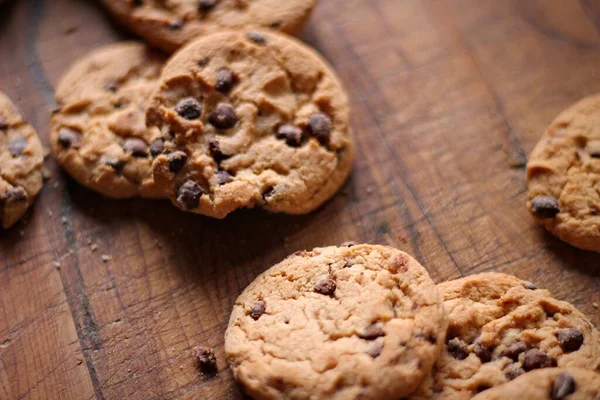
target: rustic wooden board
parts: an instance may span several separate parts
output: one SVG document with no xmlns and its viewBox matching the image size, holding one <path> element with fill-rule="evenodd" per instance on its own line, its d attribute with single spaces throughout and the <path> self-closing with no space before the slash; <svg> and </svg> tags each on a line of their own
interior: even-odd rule
<svg viewBox="0 0 600 400">
<path fill-rule="evenodd" d="M 299 217 L 269 215 L 260 211 L 241 211 L 220 222 L 179 212 L 167 202 L 107 200 L 72 183 L 50 159 L 46 165 L 54 172 L 28 219 L 0 236 L 0 399 L 230 399 L 243 398 L 224 361 L 223 335 L 234 299 L 256 275 L 291 252 L 351 240 L 392 245 L 410 252 L 427 267 L 437 282 L 492 269 L 513 274 L 551 289 L 557 297 L 573 302 L 598 325 L 600 316 L 593 303 L 600 302 L 600 255 L 574 249 L 548 235 L 532 221 L 525 208 L 524 160 L 549 122 L 562 109 L 582 97 L 600 91 L 600 4 L 593 0 L 322 0 L 301 37 L 321 51 L 336 67 L 349 90 L 353 108 L 352 120 L 359 147 L 352 179 L 332 201 L 312 215 Z M 114 25 L 93 0 L 22 0 L 0 10 L 0 89 L 10 95 L 48 144 L 49 111 L 53 108 L 53 85 L 68 65 L 93 47 L 130 37 Z M 217 376 L 200 375 L 191 350 L 196 344 L 216 347 L 220 370 Z M 100 256 L 109 255 L 113 259 L 105 264 Z"/>
</svg>

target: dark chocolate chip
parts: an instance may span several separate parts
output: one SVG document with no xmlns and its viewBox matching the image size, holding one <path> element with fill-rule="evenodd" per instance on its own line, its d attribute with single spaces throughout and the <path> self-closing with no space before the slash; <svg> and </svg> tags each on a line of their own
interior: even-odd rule
<svg viewBox="0 0 600 400">
<path fill-rule="evenodd" d="M 538 289 L 536 285 L 532 283 L 528 283 L 524 285 L 525 288 L 529 290 L 536 290 Z"/>
<path fill-rule="evenodd" d="M 81 145 L 81 140 L 82 138 L 81 133 L 69 128 L 64 127 L 59 130 L 58 135 L 58 142 L 62 147 L 67 148 L 79 148 Z"/>
<path fill-rule="evenodd" d="M 184 22 L 181 20 L 177 20 L 168 24 L 166 27 L 171 30 L 175 30 L 174 31 L 182 29 L 183 27 Z"/>
<path fill-rule="evenodd" d="M 531 349 L 525 353 L 523 364 L 523 369 L 526 371 L 534 370 L 535 369 L 553 367 L 553 361 L 542 351 L 538 349 Z"/>
<path fill-rule="evenodd" d="M 374 340 L 378 338 L 379 337 L 385 336 L 385 333 L 382 327 L 378 324 L 372 324 L 364 330 L 364 332 L 358 336 L 362 339 L 369 340 Z"/>
<path fill-rule="evenodd" d="M 177 201 L 184 209 L 189 210 L 195 209 L 199 206 L 200 198 L 204 192 L 200 185 L 192 180 L 188 180 L 178 189 L 177 196 Z"/>
<path fill-rule="evenodd" d="M 175 151 L 167 155 L 168 164 L 170 172 L 174 173 L 178 173 L 185 165 L 188 159 L 188 157 L 186 153 L 182 151 Z"/>
<path fill-rule="evenodd" d="M 6 130 L 8 128 L 8 124 L 5 118 L 0 115 L 0 130 Z"/>
<path fill-rule="evenodd" d="M 117 92 L 119 86 L 118 86 L 117 82 L 113 81 L 109 82 L 105 85 L 105 90 L 109 91 L 114 93 Z"/>
<path fill-rule="evenodd" d="M 215 87 L 218 92 L 224 93 L 229 92 L 233 86 L 234 82 L 234 77 L 231 71 L 227 68 L 222 68 L 217 71 L 216 76 L 216 83 Z"/>
<path fill-rule="evenodd" d="M 512 363 L 507 365 L 504 369 L 504 374 L 508 380 L 513 380 L 521 375 L 525 373 L 525 371 L 520 367 L 519 363 Z"/>
<path fill-rule="evenodd" d="M 123 149 L 127 152 L 131 153 L 135 157 L 143 158 L 148 156 L 149 152 L 147 143 L 141 139 L 137 138 L 127 138 L 123 144 Z"/>
<path fill-rule="evenodd" d="M 540 218 L 552 218 L 556 216 L 560 211 L 558 200 L 552 196 L 536 196 L 531 202 L 531 210 L 533 214 Z"/>
<path fill-rule="evenodd" d="M 320 143 L 325 144 L 329 143 L 332 126 L 332 123 L 330 118 L 325 114 L 323 113 L 316 113 L 309 116 L 308 127 L 309 133 L 313 136 L 318 139 Z"/>
<path fill-rule="evenodd" d="M 462 360 L 466 359 L 468 356 L 468 347 L 465 342 L 458 338 L 453 338 L 447 343 L 447 347 L 448 351 L 455 359 Z"/>
<path fill-rule="evenodd" d="M 198 7 L 199 11 L 202 12 L 206 12 L 212 9 L 217 4 L 217 0 L 199 0 Z"/>
<path fill-rule="evenodd" d="M 333 296 L 334 293 L 336 289 L 336 282 L 331 277 L 327 277 L 319 280 L 314 286 L 314 291 L 320 294 L 327 296 Z"/>
<path fill-rule="evenodd" d="M 251 307 L 250 316 L 252 319 L 257 320 L 264 314 L 266 310 L 266 306 L 264 302 L 262 301 L 258 301 Z"/>
<path fill-rule="evenodd" d="M 6 194 L 5 201 L 7 203 L 15 203 L 20 202 L 27 201 L 28 197 L 28 195 L 26 191 L 21 187 L 14 187 L 9 190 Z"/>
<path fill-rule="evenodd" d="M 231 182 L 233 179 L 232 175 L 228 173 L 228 172 L 224 170 L 221 170 L 216 173 L 216 178 L 218 186 L 219 185 L 223 185 Z"/>
<path fill-rule="evenodd" d="M 582 345 L 584 341 L 584 337 L 582 331 L 578 329 L 565 329 L 557 332 L 557 337 L 560 346 L 564 353 L 568 353 L 573 352 L 579 350 Z"/>
<path fill-rule="evenodd" d="M 342 242 L 341 247 L 352 247 L 357 245 L 359 243 L 352 241 L 348 241 L 343 243 Z"/>
<path fill-rule="evenodd" d="M 274 196 L 276 192 L 274 187 L 270 187 L 262 193 L 263 200 L 267 201 Z"/>
<path fill-rule="evenodd" d="M 476 342 L 474 346 L 474 350 L 473 350 L 476 356 L 480 359 L 482 363 L 486 363 L 492 360 L 492 354 L 488 348 L 487 348 L 479 342 Z"/>
<path fill-rule="evenodd" d="M 198 61 L 198 65 L 203 68 L 207 66 L 210 60 L 208 57 L 204 57 Z"/>
<path fill-rule="evenodd" d="M 194 348 L 200 367 L 203 372 L 214 372 L 217 367 L 217 359 L 213 348 L 200 346 Z"/>
<path fill-rule="evenodd" d="M 301 145 L 303 136 L 303 133 L 301 129 L 293 125 L 289 124 L 284 124 L 277 129 L 276 136 L 279 139 L 284 139 L 289 146 L 293 147 L 297 147 Z"/>
<path fill-rule="evenodd" d="M 238 119 L 236 113 L 234 109 L 230 104 L 224 103 L 219 103 L 215 109 L 212 113 L 209 118 L 209 122 L 218 129 L 229 129 L 233 127 L 237 123 Z"/>
<path fill-rule="evenodd" d="M 202 106 L 199 101 L 192 97 L 188 97 L 179 101 L 175 107 L 175 111 L 178 115 L 187 120 L 194 120 L 200 118 L 202 113 Z"/>
<path fill-rule="evenodd" d="M 369 348 L 367 351 L 367 354 L 371 356 L 372 358 L 376 358 L 382 353 L 383 349 L 383 344 L 381 343 L 373 343 Z"/>
<path fill-rule="evenodd" d="M 106 157 L 102 157 L 101 162 L 102 162 L 112 168 L 115 172 L 120 173 L 125 166 L 126 162 L 123 160 Z"/>
<path fill-rule="evenodd" d="M 228 158 L 229 156 L 225 154 L 221 151 L 219 142 L 217 140 L 213 139 L 208 142 L 209 151 L 211 155 L 216 162 L 219 162 L 223 160 Z"/>
<path fill-rule="evenodd" d="M 164 152 L 165 144 L 164 139 L 158 138 L 152 141 L 149 148 L 150 154 L 154 157 L 156 157 Z"/>
<path fill-rule="evenodd" d="M 13 157 L 17 157 L 22 155 L 24 151 L 27 146 L 27 142 L 25 138 L 16 138 L 11 141 L 8 146 L 8 149 L 12 156 Z"/>
<path fill-rule="evenodd" d="M 282 25 L 282 21 L 278 20 L 279 21 L 275 21 L 270 24 L 269 27 L 275 29 L 279 29 Z"/>
<path fill-rule="evenodd" d="M 553 383 L 551 396 L 552 400 L 561 400 L 565 398 L 569 395 L 574 393 L 576 389 L 576 384 L 574 379 L 569 373 L 565 372 L 557 377 Z"/>
<path fill-rule="evenodd" d="M 247 39 L 259 45 L 265 45 L 267 41 L 266 37 L 262 34 L 258 32 L 249 32 L 245 35 Z"/>
<path fill-rule="evenodd" d="M 514 343 L 509 346 L 503 350 L 500 354 L 500 357 L 507 357 L 516 361 L 521 353 L 525 352 L 527 350 L 527 346 L 524 342 L 520 341 L 515 343 Z"/>
</svg>

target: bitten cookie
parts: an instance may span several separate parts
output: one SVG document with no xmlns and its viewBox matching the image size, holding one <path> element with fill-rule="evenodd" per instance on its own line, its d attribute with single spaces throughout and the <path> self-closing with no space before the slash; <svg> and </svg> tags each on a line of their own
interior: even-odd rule
<svg viewBox="0 0 600 400">
<path fill-rule="evenodd" d="M 520 399 L 543 400 L 600 400 L 600 374 L 594 371 L 575 368 L 566 369 L 558 368 L 549 368 L 541 370 L 532 371 L 517 378 L 511 382 L 486 391 L 474 397 L 473 400 L 509 400 Z"/>
<path fill-rule="evenodd" d="M 144 44 L 133 42 L 125 42 L 96 49 L 78 61 L 67 71 L 58 84 L 56 95 L 59 108 L 52 118 L 51 129 L 51 146 L 53 154 L 64 169 L 81 184 L 108 197 L 117 198 L 128 198 L 138 196 L 154 198 L 165 196 L 154 183 L 151 171 L 153 146 L 160 133 L 157 129 L 145 128 L 145 104 L 155 87 L 165 58 L 160 54 L 150 52 Z"/>
<path fill-rule="evenodd" d="M 438 285 L 448 314 L 449 324 L 445 347 L 431 374 L 410 399 L 439 399 L 456 400 L 469 399 L 480 392 L 507 382 L 528 371 L 552 367 L 578 367 L 594 369 L 600 365 L 599 334 L 588 319 L 571 304 L 553 299 L 547 290 L 538 289 L 532 284 L 507 275 L 496 273 L 484 273 Z"/>
<path fill-rule="evenodd" d="M 297 214 L 310 213 L 335 194 L 349 175 L 354 154 L 349 122 L 349 105 L 344 89 L 334 73 L 319 55 L 295 39 L 274 33 L 260 32 L 223 32 L 199 39 L 178 52 L 166 65 L 161 77 L 160 85 L 150 102 L 146 115 L 147 126 L 157 126 L 161 131 L 164 146 L 153 164 L 154 178 L 167 192 L 175 205 L 184 210 L 220 218 L 239 208 L 260 206 L 270 211 Z"/>
<path fill-rule="evenodd" d="M 0 227 L 7 229 L 18 221 L 33 203 L 42 186 L 42 176 L 41 169 L 43 162 L 43 149 L 40 141 L 33 127 L 25 122 L 20 113 L 5 94 L 0 91 Z"/>
<path fill-rule="evenodd" d="M 291 34 L 297 32 L 308 18 L 317 0 L 168 0 L 102 0 L 106 7 L 120 22 L 152 44 L 168 52 L 173 52 L 192 39 L 222 30 L 242 30 L 250 28 L 269 28 Z"/>
<path fill-rule="evenodd" d="M 531 154 L 527 168 L 527 180 L 529 189 L 527 206 L 535 219 L 547 229 L 562 240 L 582 249 L 600 251 L 600 94 L 582 100 L 563 112 L 552 122 Z"/>
<path fill-rule="evenodd" d="M 443 343 L 447 322 L 439 293 L 425 269 L 407 254 L 390 247 L 367 245 L 355 245 L 351 247 L 330 247 L 298 252 L 266 271 L 244 290 L 235 303 L 225 338 L 225 351 L 235 376 L 254 399 L 397 399 L 413 391 L 428 372 L 439 355 Z"/>
</svg>

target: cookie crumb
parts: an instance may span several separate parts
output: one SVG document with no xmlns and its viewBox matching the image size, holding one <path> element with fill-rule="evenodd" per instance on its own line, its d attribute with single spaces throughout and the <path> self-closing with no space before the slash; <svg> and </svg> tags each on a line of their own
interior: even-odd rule
<svg viewBox="0 0 600 400">
<path fill-rule="evenodd" d="M 202 346 L 198 346 L 193 349 L 195 353 L 198 360 L 201 371 L 205 373 L 210 372 L 216 372 L 217 368 L 217 359 L 213 348 L 209 347 Z"/>
<path fill-rule="evenodd" d="M 98 245 L 94 243 L 90 245 L 90 248 L 92 252 L 94 252 L 98 249 Z"/>
<path fill-rule="evenodd" d="M 104 254 L 101 257 L 102 261 L 105 263 L 110 262 L 108 261 L 112 260 L 112 257 L 108 255 Z"/>
</svg>

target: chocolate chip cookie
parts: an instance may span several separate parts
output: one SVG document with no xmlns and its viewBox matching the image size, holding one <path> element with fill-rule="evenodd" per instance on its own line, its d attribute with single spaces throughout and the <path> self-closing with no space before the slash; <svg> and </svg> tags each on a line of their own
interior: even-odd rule
<svg viewBox="0 0 600 400">
<path fill-rule="evenodd" d="M 43 149 L 40 141 L 33 127 L 24 121 L 20 113 L 10 100 L 4 93 L 0 92 L 0 227 L 7 229 L 18 221 L 33 203 L 42 186 L 42 176 L 41 169 L 43 162 Z"/>
<path fill-rule="evenodd" d="M 252 32 L 222 32 L 199 39 L 178 52 L 166 65 L 161 77 L 159 87 L 150 102 L 146 116 L 147 125 L 161 130 L 161 151 L 153 163 L 154 178 L 167 192 L 175 205 L 184 210 L 220 218 L 239 208 L 259 206 L 273 212 L 300 214 L 311 212 L 335 194 L 349 175 L 354 154 L 349 122 L 349 104 L 344 89 L 335 74 L 319 55 L 295 39 L 277 33 Z"/>
<path fill-rule="evenodd" d="M 444 339 L 447 322 L 440 296 L 426 270 L 407 254 L 389 247 L 369 245 L 349 245 L 352 247 L 330 247 L 298 252 L 266 271 L 244 290 L 235 303 L 225 339 L 225 351 L 235 376 L 254 399 L 397 399 L 413 391 L 428 372 L 439 355 Z"/>
<path fill-rule="evenodd" d="M 486 391 L 474 397 L 473 400 L 506 400 L 521 399 L 544 400 L 600 400 L 600 374 L 594 371 L 577 368 L 548 368 L 546 369 L 533 371 L 525 374 L 508 383 Z"/>
<path fill-rule="evenodd" d="M 233 30 L 264 27 L 292 34 L 298 31 L 308 18 L 317 0 L 125 0 L 103 0 L 104 4 L 120 22 L 152 44 L 168 52 L 172 52 L 196 37 L 216 32 L 220 30 Z"/>
<path fill-rule="evenodd" d="M 600 251 L 600 193 L 599 189 L 600 171 L 600 94 L 582 100 L 561 113 L 548 128 L 530 156 L 527 168 L 527 180 L 529 189 L 527 205 L 534 218 L 547 229 L 562 240 L 582 249 Z"/>
<path fill-rule="evenodd" d="M 528 371 L 552 367 L 578 367 L 596 369 L 600 364 L 599 334 L 587 318 L 572 305 L 552 298 L 549 292 L 511 276 L 497 273 L 484 273 L 438 285 L 450 320 L 444 349 L 432 372 L 411 399 L 469 399 L 478 393 L 512 380 Z"/>
<path fill-rule="evenodd" d="M 144 44 L 133 42 L 125 42 L 96 49 L 78 61 L 67 71 L 58 84 L 56 95 L 59 108 L 52 118 L 51 131 L 51 146 L 53 154 L 64 169 L 81 184 L 108 197 L 117 198 L 126 198 L 138 196 L 154 198 L 165 197 L 152 178 L 152 154 L 156 149 L 160 133 L 158 129 L 145 127 L 145 104 L 155 87 L 164 61 L 164 56 L 150 51 Z"/>
</svg>

